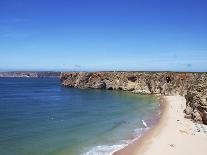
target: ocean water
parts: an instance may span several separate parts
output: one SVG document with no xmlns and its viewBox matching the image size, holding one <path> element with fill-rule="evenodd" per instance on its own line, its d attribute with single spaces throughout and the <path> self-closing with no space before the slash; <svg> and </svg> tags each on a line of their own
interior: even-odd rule
<svg viewBox="0 0 207 155">
<path fill-rule="evenodd" d="M 53 78 L 41 78 L 37 79 L 27 78 L 0 78 L 0 154 L 3 155 L 108 155 L 130 143 L 141 135 L 153 125 L 159 117 L 160 111 L 160 105 L 154 96 L 143 96 L 122 91 L 92 90 L 84 90 L 72 88 L 65 88 L 60 85 L 59 79 Z M 148 129 L 143 126 L 142 119 L 149 125 Z"/>
</svg>

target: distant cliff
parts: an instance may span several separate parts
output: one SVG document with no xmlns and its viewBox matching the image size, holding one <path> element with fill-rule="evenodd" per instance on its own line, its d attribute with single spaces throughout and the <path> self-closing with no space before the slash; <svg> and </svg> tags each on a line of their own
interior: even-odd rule
<svg viewBox="0 0 207 155">
<path fill-rule="evenodd" d="M 33 72 L 27 71 L 29 72 L 23 71 L 25 72 L 0 72 L 0 77 L 18 77 L 22 78 L 20 77 L 25 78 L 25 77 L 30 78 L 34 78 L 49 77 L 58 77 L 60 76 L 60 72 L 55 72 L 47 71 L 49 72 L 44 71 L 40 72 Z"/>
<path fill-rule="evenodd" d="M 106 89 L 111 90 L 120 90 L 129 91 L 134 93 L 149 94 L 177 95 L 185 96 L 186 100 L 186 111 L 185 109 L 186 116 L 184 117 L 200 122 L 207 124 L 207 73 L 186 73 L 164 72 L 68 72 L 66 73 L 61 73 L 60 77 L 62 85 L 69 87 L 73 87 L 80 88 L 84 89 L 89 88 Z"/>
</svg>

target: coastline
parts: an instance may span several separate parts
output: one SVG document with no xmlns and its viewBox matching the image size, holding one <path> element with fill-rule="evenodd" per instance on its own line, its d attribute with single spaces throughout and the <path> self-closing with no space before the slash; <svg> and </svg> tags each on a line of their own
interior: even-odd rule
<svg viewBox="0 0 207 155">
<path fill-rule="evenodd" d="M 185 98 L 180 96 L 164 96 L 163 99 L 164 108 L 160 119 L 156 125 L 147 133 L 142 137 L 133 143 L 122 149 L 114 153 L 113 155 L 152 155 L 163 155 L 161 154 L 178 155 L 180 154 L 185 155 L 195 155 L 193 154 L 205 155 L 207 151 L 206 144 L 207 146 L 207 133 L 203 132 L 203 128 L 207 129 L 207 125 L 199 124 L 195 123 L 190 120 L 184 118 L 183 110 L 185 109 Z"/>
<path fill-rule="evenodd" d="M 121 150 L 127 148 L 129 148 L 129 146 L 133 145 L 145 136 L 151 129 L 157 125 L 157 122 L 159 122 L 162 114 L 163 114 L 163 109 L 165 106 L 165 104 L 163 104 L 164 101 L 162 96 L 161 95 L 149 95 L 154 98 L 153 101 L 157 102 L 153 104 L 155 104 L 157 105 L 159 109 L 157 112 L 158 117 L 154 115 L 155 117 L 149 121 L 148 119 L 142 119 L 147 122 L 147 126 L 145 129 L 142 123 L 141 126 L 141 128 L 139 127 L 135 127 L 131 129 L 135 129 L 131 132 L 132 134 L 133 131 L 134 135 L 131 135 L 130 138 L 123 139 L 112 144 L 96 145 L 82 154 L 80 155 L 90 155 L 94 154 L 107 155 L 113 155 L 120 151 Z M 129 92 L 127 93 L 134 95 L 138 96 L 137 95 L 137 94 Z M 140 95 L 143 96 L 150 96 L 146 94 L 145 94 Z M 134 131 L 137 129 L 141 129 L 142 130 L 140 131 Z M 131 152 L 132 152 L 131 148 L 130 151 Z M 137 121 L 136 117 L 135 118 Z M 152 104 L 152 101 L 151 102 Z"/>
<path fill-rule="evenodd" d="M 160 95 L 162 96 L 157 96 L 158 100 L 160 100 L 160 103 L 159 101 L 161 108 L 161 114 L 159 119 L 155 125 L 149 130 L 140 137 L 131 143 L 129 144 L 125 147 L 113 153 L 112 155 L 138 155 L 143 153 L 145 149 L 146 146 L 148 145 L 149 141 L 153 136 L 155 134 L 160 131 L 159 129 L 164 121 L 166 113 L 168 109 L 168 104 L 166 104 L 166 101 L 165 96 Z"/>
</svg>

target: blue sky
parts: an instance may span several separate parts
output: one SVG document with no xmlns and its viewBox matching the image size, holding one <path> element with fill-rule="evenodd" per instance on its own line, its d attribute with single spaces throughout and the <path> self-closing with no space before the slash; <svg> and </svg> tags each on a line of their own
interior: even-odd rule
<svg viewBox="0 0 207 155">
<path fill-rule="evenodd" d="M 15 70 L 60 70 L 64 71 L 77 70 L 93 71 L 100 70 L 152 70 L 187 71 L 207 71 L 207 1 L 203 0 L 103 0 L 0 0 L 0 71 Z"/>
</svg>

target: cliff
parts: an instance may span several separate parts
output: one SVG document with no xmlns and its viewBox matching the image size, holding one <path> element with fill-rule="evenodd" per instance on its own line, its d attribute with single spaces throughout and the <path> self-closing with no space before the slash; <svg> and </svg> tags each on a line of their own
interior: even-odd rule
<svg viewBox="0 0 207 155">
<path fill-rule="evenodd" d="M 186 118 L 191 119 L 198 122 L 202 122 L 207 124 L 207 73 L 187 73 L 165 72 L 69 72 L 65 73 L 61 73 L 60 78 L 62 85 L 68 87 L 73 87 L 85 89 L 88 88 L 104 89 L 113 90 L 120 90 L 129 91 L 134 93 L 149 94 L 177 95 L 185 96 L 186 100 L 186 108 L 184 112 L 186 113 Z"/>
<path fill-rule="evenodd" d="M 0 72 L 0 77 L 14 77 L 25 78 L 25 77 L 30 78 L 34 78 L 49 77 L 58 77 L 60 76 L 60 72 L 56 72 L 46 71 L 39 72 L 23 71 L 24 72 L 18 71 L 20 72 Z"/>
</svg>

